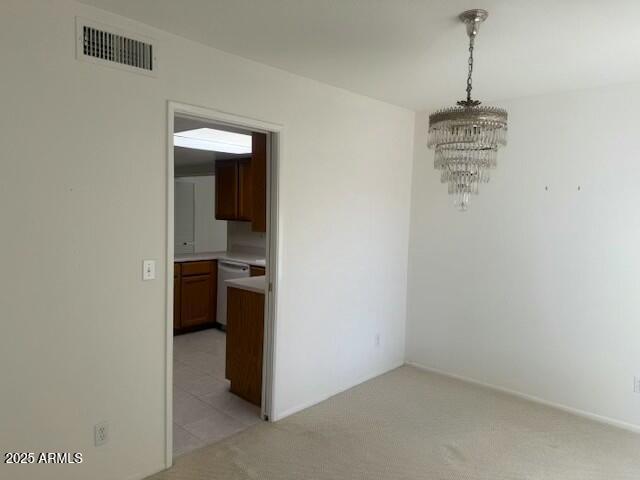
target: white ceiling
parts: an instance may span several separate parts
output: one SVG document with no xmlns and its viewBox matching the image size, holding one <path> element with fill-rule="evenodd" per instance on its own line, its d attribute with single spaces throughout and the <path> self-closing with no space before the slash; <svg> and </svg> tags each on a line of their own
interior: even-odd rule
<svg viewBox="0 0 640 480">
<path fill-rule="evenodd" d="M 640 80 L 640 0 L 482 0 L 477 3 L 459 0 L 89 0 L 81 1 L 226 51 L 330 84 L 416 110 L 448 105 L 464 96 L 467 62 L 467 38 L 463 27 L 457 20 L 457 13 L 470 8 L 484 8 L 491 12 L 477 39 L 474 93 L 479 99 L 489 101 Z"/>
<path fill-rule="evenodd" d="M 200 169 L 207 166 L 206 171 L 213 171 L 215 160 L 220 160 L 238 158 L 246 158 L 247 154 L 233 154 L 229 153 L 208 151 L 179 147 L 174 147 L 174 162 L 176 169 L 188 169 L 193 168 Z M 199 128 L 214 128 L 241 133 L 250 133 L 247 131 L 226 126 L 222 126 L 205 120 L 176 116 L 174 120 L 174 132 L 179 132 Z"/>
</svg>

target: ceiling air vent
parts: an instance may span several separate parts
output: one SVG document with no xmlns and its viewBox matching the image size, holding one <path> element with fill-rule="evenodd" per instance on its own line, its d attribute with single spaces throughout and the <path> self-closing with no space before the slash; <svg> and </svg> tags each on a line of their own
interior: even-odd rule
<svg viewBox="0 0 640 480">
<path fill-rule="evenodd" d="M 152 40 L 141 36 L 123 32 L 111 27 L 97 24 L 78 17 L 76 21 L 77 39 L 77 59 L 102 64 L 152 76 L 156 75 L 156 57 L 155 47 Z"/>
</svg>

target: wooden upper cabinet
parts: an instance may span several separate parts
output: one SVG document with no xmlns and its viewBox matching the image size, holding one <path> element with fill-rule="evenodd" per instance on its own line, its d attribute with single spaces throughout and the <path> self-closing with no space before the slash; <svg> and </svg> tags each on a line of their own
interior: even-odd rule
<svg viewBox="0 0 640 480">
<path fill-rule="evenodd" d="M 235 160 L 217 160 L 215 170 L 215 218 L 219 220 L 236 220 L 238 216 L 238 201 L 239 173 L 238 162 Z"/>
<path fill-rule="evenodd" d="M 266 232 L 266 194 L 267 190 L 266 179 L 267 145 L 267 135 L 262 133 L 252 133 L 252 154 L 250 158 L 246 158 L 216 161 L 215 196 L 215 219 L 222 220 L 251 221 L 254 232 Z"/>
<path fill-rule="evenodd" d="M 253 198 L 252 171 L 252 160 L 249 158 L 238 160 L 238 211 L 237 220 L 246 221 L 252 221 Z"/>
<path fill-rule="evenodd" d="M 266 232 L 266 193 L 267 191 L 266 185 L 267 139 L 267 135 L 263 133 L 259 133 L 253 132 L 252 137 L 251 179 L 252 185 L 252 230 L 256 232 Z"/>
</svg>

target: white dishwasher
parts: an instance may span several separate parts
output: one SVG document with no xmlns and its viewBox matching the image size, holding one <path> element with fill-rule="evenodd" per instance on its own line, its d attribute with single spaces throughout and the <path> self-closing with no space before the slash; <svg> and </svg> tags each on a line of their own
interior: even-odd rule
<svg viewBox="0 0 640 480">
<path fill-rule="evenodd" d="M 218 273 L 217 296 L 217 307 L 216 318 L 217 322 L 225 326 L 227 323 L 227 286 L 225 282 L 227 280 L 246 277 L 250 277 L 250 270 L 249 265 L 237 262 L 226 260 L 218 260 Z"/>
</svg>

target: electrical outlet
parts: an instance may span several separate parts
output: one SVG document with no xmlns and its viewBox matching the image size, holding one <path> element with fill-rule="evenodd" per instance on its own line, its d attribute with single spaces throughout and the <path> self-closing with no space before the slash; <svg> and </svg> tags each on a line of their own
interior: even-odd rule
<svg viewBox="0 0 640 480">
<path fill-rule="evenodd" d="M 635 376 L 634 379 L 634 393 L 639 394 L 640 394 L 640 376 Z"/>
<path fill-rule="evenodd" d="M 96 447 L 104 445 L 108 442 L 108 422 L 104 422 L 94 426 L 94 442 Z"/>
<path fill-rule="evenodd" d="M 378 332 L 375 336 L 375 341 L 374 339 L 375 345 L 376 347 L 380 347 L 381 342 L 381 338 L 379 333 Z"/>
</svg>

